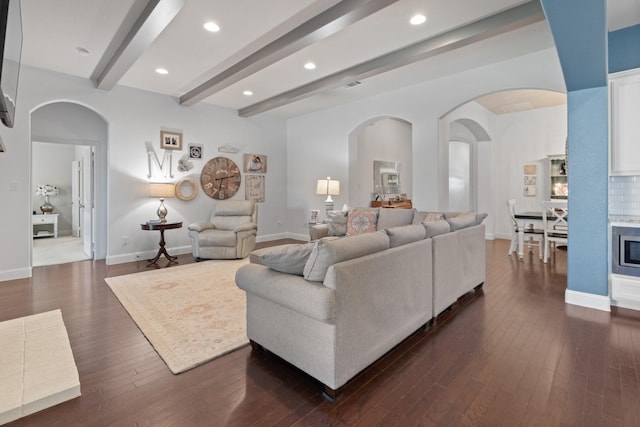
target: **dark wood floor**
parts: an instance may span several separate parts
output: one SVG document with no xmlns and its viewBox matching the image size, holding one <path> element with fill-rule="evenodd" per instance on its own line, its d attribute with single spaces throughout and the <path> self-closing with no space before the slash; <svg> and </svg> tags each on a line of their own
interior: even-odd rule
<svg viewBox="0 0 640 427">
<path fill-rule="evenodd" d="M 507 426 L 640 426 L 640 313 L 621 309 L 608 313 L 564 304 L 567 253 L 559 251 L 547 266 L 530 254 L 523 262 L 507 256 L 507 240 L 487 241 L 487 280 L 482 294 L 466 298 L 435 327 L 413 335 L 347 386 L 342 398 L 332 405 L 321 399 L 319 383 L 269 353 L 244 348 L 179 375 L 172 375 L 103 281 L 106 277 L 147 270 L 145 262 L 108 266 L 97 260 L 34 269 L 33 278 L 0 283 L 0 321 L 59 308 L 62 310 L 80 375 L 81 397 L 9 424 L 13 426 L 318 426 L 322 425 L 389 426 L 458 426 L 462 425 Z M 190 255 L 180 256 L 180 264 L 192 262 Z"/>
</svg>

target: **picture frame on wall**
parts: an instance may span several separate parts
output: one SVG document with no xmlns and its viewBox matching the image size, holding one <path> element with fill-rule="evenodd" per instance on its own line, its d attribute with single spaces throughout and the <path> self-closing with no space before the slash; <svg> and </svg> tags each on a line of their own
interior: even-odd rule
<svg viewBox="0 0 640 427">
<path fill-rule="evenodd" d="M 265 175 L 245 175 L 245 200 L 249 200 L 258 203 L 265 202 Z"/>
<path fill-rule="evenodd" d="M 189 157 L 190 159 L 194 159 L 201 160 L 203 157 L 203 146 L 200 144 L 189 144 Z"/>
<path fill-rule="evenodd" d="M 244 154 L 243 157 L 244 172 L 253 173 L 267 173 L 267 156 L 260 154 Z"/>
<path fill-rule="evenodd" d="M 160 136 L 160 148 L 168 150 L 182 150 L 182 133 L 178 132 L 168 131 L 162 131 L 161 129 Z"/>
<path fill-rule="evenodd" d="M 536 186 L 524 186 L 524 196 L 527 197 L 535 197 L 537 194 Z"/>
</svg>

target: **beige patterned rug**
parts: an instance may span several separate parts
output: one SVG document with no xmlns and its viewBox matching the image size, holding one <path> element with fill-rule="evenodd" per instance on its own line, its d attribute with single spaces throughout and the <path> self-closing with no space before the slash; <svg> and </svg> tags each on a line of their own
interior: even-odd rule
<svg viewBox="0 0 640 427">
<path fill-rule="evenodd" d="M 246 334 L 246 294 L 235 285 L 235 274 L 239 267 L 250 261 L 245 260 L 214 260 L 104 279 L 135 322 L 174 374 L 180 373 L 246 345 L 248 341 Z"/>
</svg>

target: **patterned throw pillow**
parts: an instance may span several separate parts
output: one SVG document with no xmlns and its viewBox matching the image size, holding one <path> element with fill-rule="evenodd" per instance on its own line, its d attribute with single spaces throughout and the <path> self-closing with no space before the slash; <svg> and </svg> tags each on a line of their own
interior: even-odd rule
<svg viewBox="0 0 640 427">
<path fill-rule="evenodd" d="M 356 209 L 348 213 L 347 220 L 347 231 L 346 235 L 348 236 L 365 233 L 374 232 L 377 230 L 377 216 L 374 210 Z"/>
</svg>

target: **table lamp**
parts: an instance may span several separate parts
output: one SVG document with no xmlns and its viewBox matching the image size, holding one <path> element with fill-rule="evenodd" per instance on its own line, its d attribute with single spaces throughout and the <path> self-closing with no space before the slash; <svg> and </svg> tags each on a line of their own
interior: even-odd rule
<svg viewBox="0 0 640 427">
<path fill-rule="evenodd" d="M 340 194 L 340 182 L 337 180 L 332 180 L 329 176 L 325 179 L 321 179 L 317 180 L 317 188 L 316 193 L 319 195 L 327 195 L 327 199 L 325 201 L 325 205 L 326 211 L 334 210 L 334 202 L 331 196 Z"/>
<path fill-rule="evenodd" d="M 172 183 L 150 183 L 149 192 L 150 197 L 160 198 L 160 205 L 157 210 L 157 214 L 160 220 L 160 223 L 166 223 L 167 210 L 164 204 L 164 198 L 171 198 L 175 196 L 175 185 Z"/>
</svg>

